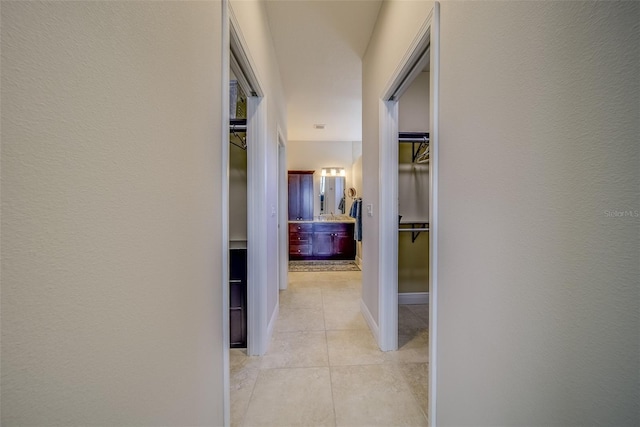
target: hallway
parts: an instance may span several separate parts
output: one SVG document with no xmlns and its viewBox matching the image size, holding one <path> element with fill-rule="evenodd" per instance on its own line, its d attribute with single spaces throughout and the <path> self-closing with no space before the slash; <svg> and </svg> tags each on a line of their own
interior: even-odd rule
<svg viewBox="0 0 640 427">
<path fill-rule="evenodd" d="M 263 357 L 247 357 L 244 349 L 232 349 L 230 353 L 231 385 L 231 426 L 293 426 L 297 425 L 326 426 L 416 426 L 427 425 L 428 305 L 400 305 L 399 310 L 399 351 L 385 353 L 380 351 L 360 311 L 361 276 L 359 272 L 289 273 L 289 289 L 280 292 L 280 313 L 268 351 Z"/>
</svg>

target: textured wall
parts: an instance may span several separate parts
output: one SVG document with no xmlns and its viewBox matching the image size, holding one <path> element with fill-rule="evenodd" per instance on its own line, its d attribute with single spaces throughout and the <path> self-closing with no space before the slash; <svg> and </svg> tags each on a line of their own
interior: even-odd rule
<svg viewBox="0 0 640 427">
<path fill-rule="evenodd" d="M 639 426 L 640 378 L 640 218 L 632 213 L 639 212 L 640 164 L 638 137 L 640 125 L 640 4 L 635 2 L 443 2 L 441 11 L 439 307 L 437 425 L 580 425 Z M 615 211 L 632 212 L 631 216 L 615 216 Z"/>
<path fill-rule="evenodd" d="M 221 235 L 221 108 L 221 10 L 219 2 L 2 2 L 2 224 L 2 426 L 91 425 L 220 425 L 222 421 Z"/>
</svg>

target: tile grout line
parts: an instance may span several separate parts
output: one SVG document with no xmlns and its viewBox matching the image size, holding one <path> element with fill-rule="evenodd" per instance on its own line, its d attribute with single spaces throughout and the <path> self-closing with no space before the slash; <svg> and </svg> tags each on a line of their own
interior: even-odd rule
<svg viewBox="0 0 640 427">
<path fill-rule="evenodd" d="M 334 388 L 333 377 L 333 372 L 329 352 L 329 343 L 328 332 L 326 324 L 325 307 L 325 298 L 324 300 L 325 293 L 323 289 L 321 289 L 321 296 L 323 312 L 323 317 L 325 324 L 325 345 L 327 357 L 327 363 L 329 371 L 329 375 L 332 407 L 334 418 L 334 426 L 338 427 L 337 426 L 337 416 L 335 404 Z"/>
<path fill-rule="evenodd" d="M 427 426 L 428 424 L 428 417 L 427 413 L 428 405 L 428 399 L 427 402 L 427 408 L 423 408 L 421 405 L 417 395 L 416 394 L 406 378 L 402 372 L 401 371 L 401 376 L 403 381 L 404 381 L 408 388 L 411 396 L 422 414 L 427 422 Z M 403 363 L 406 365 L 414 364 L 414 365 L 418 363 Z"/>
<path fill-rule="evenodd" d="M 258 379 L 262 370 L 262 361 L 261 359 L 259 364 L 258 371 L 258 375 L 257 373 L 256 378 L 253 382 L 253 386 L 252 386 L 250 395 L 246 405 L 245 406 L 242 417 L 239 424 L 240 427 L 244 427 L 245 425 L 245 421 L 247 417 L 249 407 L 254 395 L 255 390 Z M 243 371 L 245 368 L 247 367 L 243 367 Z M 249 357 L 251 356 L 247 356 L 245 357 Z"/>
<path fill-rule="evenodd" d="M 257 383 L 261 375 L 270 370 L 302 370 L 328 367 L 330 386 L 332 412 L 334 416 L 333 426 L 338 426 L 336 399 L 340 394 L 339 388 L 334 388 L 333 377 L 335 373 L 338 383 L 340 379 L 341 369 L 346 367 L 389 366 L 389 368 L 382 368 L 386 371 L 399 373 L 400 380 L 411 395 L 411 399 L 417 406 L 422 419 L 428 423 L 429 417 L 427 413 L 428 408 L 423 408 L 420 403 L 421 396 L 423 396 L 421 389 L 414 391 L 410 385 L 408 378 L 402 373 L 402 366 L 417 365 L 429 362 L 418 362 L 395 360 L 384 358 L 380 363 L 358 363 L 333 365 L 330 358 L 328 333 L 345 331 L 363 332 L 368 329 L 353 328 L 347 327 L 343 329 L 341 320 L 336 324 L 337 328 L 328 329 L 328 315 L 335 310 L 339 312 L 349 307 L 343 300 L 340 293 L 352 289 L 352 283 L 342 283 L 337 277 L 333 280 L 327 280 L 320 275 L 311 272 L 312 277 L 302 283 L 301 291 L 314 284 L 313 288 L 319 289 L 323 324 L 322 329 L 278 331 L 272 339 L 277 335 L 286 336 L 293 336 L 297 334 L 317 333 L 320 338 L 320 331 L 324 332 L 325 342 L 325 351 L 327 366 L 286 366 L 266 368 L 260 363 L 258 369 L 258 374 L 252 385 L 249 399 L 239 426 L 246 426 L 250 421 L 247 417 L 252 403 L 255 411 L 256 399 L 261 399 Z M 411 320 L 408 325 L 421 324 L 425 321 L 409 306 L 406 312 Z M 309 298 L 296 298 L 298 305 L 289 305 L 289 309 L 314 308 L 308 306 Z M 297 354 L 298 349 L 292 348 L 292 352 Z M 329 417 L 329 410 L 325 414 Z M 327 284 L 329 288 L 322 287 Z M 289 288 L 294 291 L 295 287 Z M 353 290 L 358 289 L 353 286 Z M 300 303 L 305 307 L 300 307 Z M 343 285 L 347 285 L 346 289 Z"/>
</svg>

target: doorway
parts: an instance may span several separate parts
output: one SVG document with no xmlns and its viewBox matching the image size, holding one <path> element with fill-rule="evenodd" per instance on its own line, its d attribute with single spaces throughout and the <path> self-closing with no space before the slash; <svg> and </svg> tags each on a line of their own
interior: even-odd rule
<svg viewBox="0 0 640 427">
<path fill-rule="evenodd" d="M 429 269 L 429 315 L 428 323 L 429 347 L 429 420 L 435 420 L 436 397 L 435 393 L 437 354 L 437 293 L 438 289 L 437 270 L 438 240 L 438 124 L 439 88 L 439 3 L 435 1 L 434 8 L 422 27 L 412 45 L 388 83 L 380 102 L 380 175 L 390 178 L 382 182 L 379 191 L 380 200 L 399 201 L 399 157 L 398 142 L 400 130 L 399 123 L 398 101 L 420 73 L 429 68 L 429 148 L 428 223 L 411 224 L 410 227 L 419 230 L 428 229 L 429 249 L 428 259 Z M 379 346 L 386 351 L 398 349 L 398 231 L 401 225 L 398 203 L 382 203 L 380 207 L 380 216 L 379 321 Z"/>
<path fill-rule="evenodd" d="M 289 199 L 288 208 L 289 233 L 288 244 L 289 267 L 292 272 L 307 271 L 320 271 L 324 270 L 343 271 L 357 270 L 359 266 L 356 262 L 357 250 L 361 243 L 356 233 L 357 216 L 352 214 L 352 207 L 361 195 L 361 143 L 350 141 L 289 141 L 287 148 L 287 162 L 288 172 L 287 187 Z"/>
</svg>

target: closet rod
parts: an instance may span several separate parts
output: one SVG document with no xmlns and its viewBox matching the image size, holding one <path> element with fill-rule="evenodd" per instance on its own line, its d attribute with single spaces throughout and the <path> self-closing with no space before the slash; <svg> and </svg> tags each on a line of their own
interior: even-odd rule
<svg viewBox="0 0 640 427">
<path fill-rule="evenodd" d="M 398 142 L 425 142 L 429 141 L 429 132 L 399 132 L 398 137 Z"/>
<path fill-rule="evenodd" d="M 239 144 L 230 139 L 230 143 L 235 146 L 244 150 L 248 149 L 247 148 L 246 141 L 247 123 L 246 125 L 247 119 L 230 119 L 230 125 L 229 132 L 234 136 L 240 139 L 241 143 Z M 238 134 L 243 132 L 246 136 L 242 136 Z"/>
<path fill-rule="evenodd" d="M 424 232 L 429 231 L 429 228 L 399 228 L 398 231 L 401 232 Z"/>
<path fill-rule="evenodd" d="M 406 138 L 400 138 L 399 137 L 398 142 L 403 143 L 414 143 L 429 142 L 429 140 L 428 138 L 424 139 L 425 138 L 420 139 Z"/>
<path fill-rule="evenodd" d="M 233 132 L 245 132 L 246 134 L 247 128 L 247 120 L 245 119 L 230 119 L 230 131 Z"/>
</svg>

